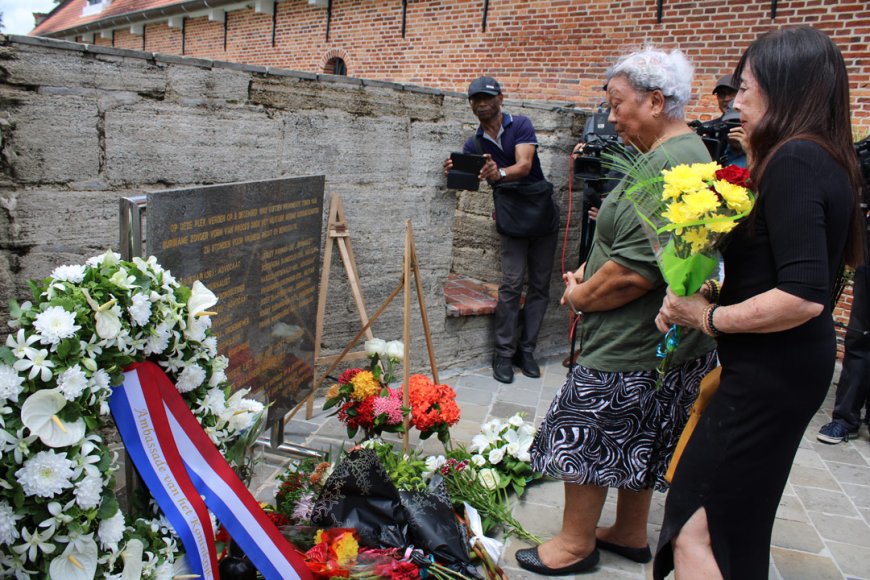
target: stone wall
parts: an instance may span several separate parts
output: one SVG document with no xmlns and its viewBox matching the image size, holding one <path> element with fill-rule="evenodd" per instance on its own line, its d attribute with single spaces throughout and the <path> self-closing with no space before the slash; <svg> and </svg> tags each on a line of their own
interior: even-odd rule
<svg viewBox="0 0 870 580">
<path fill-rule="evenodd" d="M 156 189 L 314 174 L 326 175 L 326 195 L 342 195 L 370 316 L 400 280 L 406 219 L 412 223 L 438 368 L 486 364 L 491 354 L 491 316 L 447 319 L 441 288 L 450 270 L 493 281 L 498 273 L 497 239 L 491 219 L 491 199 L 487 192 L 460 195 L 445 188 L 440 164 L 450 151 L 457 150 L 476 125 L 464 95 L 413 86 L 312 74 L 36 38 L 0 36 L 0 277 L 0 301 L 28 297 L 27 279 L 47 276 L 55 265 L 80 262 L 99 251 L 118 246 L 118 199 Z M 584 113 L 551 105 L 506 101 L 507 110 L 532 117 L 537 128 L 544 171 L 557 187 L 566 221 L 568 153 L 581 131 Z M 342 267 L 332 265 L 323 353 L 338 353 L 360 327 Z M 561 288 L 557 255 L 552 288 L 552 304 L 541 339 L 542 351 L 565 351 L 567 318 L 557 306 Z M 401 295 L 374 326 L 375 335 L 387 339 L 402 338 Z M 412 326 L 414 367 L 423 368 L 427 360 L 419 313 L 415 306 Z M 569 241 L 567 264 L 573 269 L 577 253 L 575 227 Z"/>
</svg>

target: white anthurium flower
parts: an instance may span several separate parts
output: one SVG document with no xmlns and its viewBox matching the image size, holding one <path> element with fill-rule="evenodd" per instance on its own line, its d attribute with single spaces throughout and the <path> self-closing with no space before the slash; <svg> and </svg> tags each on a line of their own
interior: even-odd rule
<svg viewBox="0 0 870 580">
<path fill-rule="evenodd" d="M 122 310 L 117 304 L 113 304 L 105 310 L 98 310 L 95 315 L 96 321 L 96 332 L 99 337 L 106 340 L 116 339 L 120 336 L 122 327 L 121 318 Z"/>
<path fill-rule="evenodd" d="M 37 353 L 37 349 L 29 345 L 39 341 L 39 335 L 33 334 L 26 336 L 24 329 L 18 329 L 17 333 L 13 336 L 12 334 L 8 335 L 6 341 L 6 346 L 10 348 L 17 359 L 32 358 Z"/>
<path fill-rule="evenodd" d="M 397 362 L 402 360 L 404 356 L 404 346 L 402 341 L 388 341 L 385 346 L 385 353 L 387 357 L 390 361 Z"/>
<path fill-rule="evenodd" d="M 140 580 L 142 576 L 144 544 L 139 540 L 134 538 L 128 541 L 124 549 L 121 554 L 124 565 L 121 580 Z"/>
<path fill-rule="evenodd" d="M 375 338 L 365 342 L 365 351 L 367 355 L 371 358 L 375 356 L 385 356 L 386 350 L 387 342 L 381 339 Z"/>
<path fill-rule="evenodd" d="M 56 389 L 48 389 L 35 392 L 26 399 L 21 409 L 21 422 L 46 445 L 53 448 L 72 446 L 82 440 L 86 431 L 85 421 L 81 417 L 73 422 L 63 421 L 57 415 L 67 404 L 66 398 Z"/>
<path fill-rule="evenodd" d="M 18 371 L 29 371 L 28 380 L 32 380 L 38 376 L 43 382 L 47 382 L 51 380 L 53 373 L 52 369 L 55 365 L 49 358 L 49 352 L 44 348 L 34 352 L 32 357 L 29 352 L 27 357 L 16 361 L 13 365 L 13 368 Z"/>
<path fill-rule="evenodd" d="M 193 578 L 192 571 L 184 554 L 180 557 L 176 558 L 173 563 L 165 562 L 156 569 L 156 580 L 180 580 L 188 578 Z"/>
<path fill-rule="evenodd" d="M 97 568 L 98 550 L 96 543 L 90 536 L 83 536 L 68 545 L 62 554 L 51 561 L 49 568 L 50 577 L 67 580 L 92 580 L 95 576 Z"/>
<path fill-rule="evenodd" d="M 188 312 L 188 322 L 190 323 L 196 318 L 216 314 L 213 312 L 209 312 L 209 308 L 217 304 L 218 300 L 217 296 L 198 280 L 196 280 L 191 287 L 191 295 L 188 300 L 187 304 Z"/>
</svg>

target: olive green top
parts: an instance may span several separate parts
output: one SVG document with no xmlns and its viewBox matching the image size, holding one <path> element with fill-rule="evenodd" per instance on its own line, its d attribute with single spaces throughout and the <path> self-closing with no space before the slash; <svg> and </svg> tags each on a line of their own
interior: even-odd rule
<svg viewBox="0 0 870 580">
<path fill-rule="evenodd" d="M 639 218 L 631 202 L 624 195 L 625 179 L 603 202 L 598 213 L 592 247 L 587 260 L 584 276 L 586 281 L 608 261 L 612 261 L 642 276 L 654 284 L 654 289 L 633 301 L 613 310 L 586 313 L 580 324 L 582 350 L 577 362 L 586 367 L 607 372 L 651 370 L 656 368 L 662 360 L 656 356 L 658 345 L 662 342 L 663 334 L 656 328 L 654 320 L 663 302 L 666 286 L 654 255 L 649 236 L 644 232 Z M 675 165 L 710 162 L 710 157 L 701 139 L 695 133 L 686 133 L 669 139 L 646 155 L 651 166 L 664 169 Z M 683 329 L 682 336 L 670 366 L 681 364 L 715 349 L 714 340 L 699 331 Z"/>
</svg>

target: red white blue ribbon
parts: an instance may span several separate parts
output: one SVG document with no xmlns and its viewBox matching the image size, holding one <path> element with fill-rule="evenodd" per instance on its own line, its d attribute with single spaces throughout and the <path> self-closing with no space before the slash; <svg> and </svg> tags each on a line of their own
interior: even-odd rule
<svg viewBox="0 0 870 580">
<path fill-rule="evenodd" d="M 129 366 L 122 385 L 114 388 L 109 404 L 127 451 L 152 495 L 182 540 L 192 572 L 207 580 L 218 579 L 215 543 L 208 510 L 211 510 L 266 580 L 292 580 L 313 578 L 303 558 L 280 533 L 208 437 L 170 380 L 156 363 L 146 362 Z"/>
</svg>

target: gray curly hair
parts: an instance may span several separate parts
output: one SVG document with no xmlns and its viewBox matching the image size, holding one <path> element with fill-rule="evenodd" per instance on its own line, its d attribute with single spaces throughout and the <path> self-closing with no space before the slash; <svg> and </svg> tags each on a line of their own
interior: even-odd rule
<svg viewBox="0 0 870 580">
<path fill-rule="evenodd" d="M 672 119 L 684 118 L 686 105 L 690 99 L 694 68 L 682 52 L 676 49 L 666 53 L 651 46 L 647 46 L 642 50 L 620 57 L 616 64 L 608 71 L 607 81 L 617 76 L 624 76 L 636 91 L 648 92 L 659 89 L 665 97 L 665 115 Z"/>
</svg>

